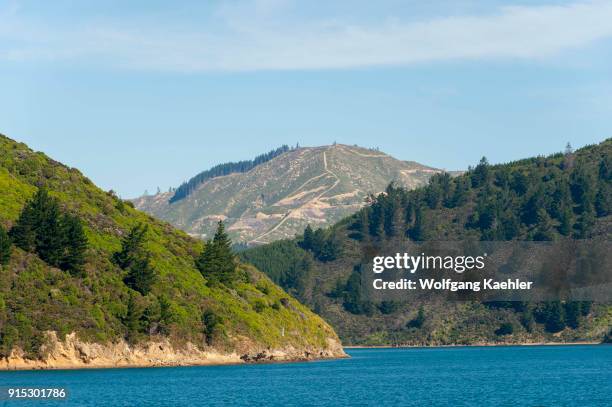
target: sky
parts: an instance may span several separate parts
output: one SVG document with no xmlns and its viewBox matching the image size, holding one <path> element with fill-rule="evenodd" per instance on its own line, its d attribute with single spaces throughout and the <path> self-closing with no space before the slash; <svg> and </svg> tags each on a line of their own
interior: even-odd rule
<svg viewBox="0 0 612 407">
<path fill-rule="evenodd" d="M 465 169 L 485 155 L 493 164 L 563 150 L 568 141 L 576 148 L 612 137 L 612 1 L 594 1 L 356 0 L 224 0 L 171 2 L 154 0 L 130 1 L 0 1 L 0 132 L 83 172 L 105 190 L 113 189 L 126 199 L 140 195 L 145 191 L 165 190 L 218 163 L 248 159 L 284 144 L 308 146 L 342 143 L 377 148 L 393 156 L 449 170 Z"/>
</svg>

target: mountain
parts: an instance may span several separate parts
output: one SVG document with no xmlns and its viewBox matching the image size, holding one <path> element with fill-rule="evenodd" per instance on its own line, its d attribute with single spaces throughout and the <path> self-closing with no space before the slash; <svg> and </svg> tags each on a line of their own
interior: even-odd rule
<svg viewBox="0 0 612 407">
<path fill-rule="evenodd" d="M 508 302 L 446 301 L 439 296 L 381 301 L 365 295 L 362 265 L 379 253 L 390 252 L 413 241 L 437 242 L 444 241 L 562 241 L 609 242 L 612 235 L 612 138 L 599 144 L 545 157 L 541 156 L 501 165 L 489 165 L 484 158 L 475 168 L 455 178 L 443 174 L 435 175 L 426 186 L 409 191 L 391 185 L 365 208 L 327 229 L 306 229 L 303 236 L 249 249 L 240 253 L 242 259 L 253 264 L 331 323 L 345 343 L 363 345 L 447 345 L 452 344 L 602 341 L 606 334 L 612 335 L 612 305 L 572 301 L 540 302 Z M 592 258 L 588 261 L 600 262 L 603 258 Z"/>
<path fill-rule="evenodd" d="M 307 224 L 322 226 L 330 225 L 362 208 L 368 195 L 382 192 L 389 182 L 394 181 L 407 188 L 414 188 L 425 184 L 430 177 L 441 171 L 413 162 L 401 161 L 378 151 L 347 145 L 335 144 L 330 146 L 288 149 L 280 149 L 267 153 L 272 159 L 256 159 L 257 165 L 246 162 L 216 166 L 216 168 L 238 169 L 224 176 L 208 176 L 221 171 L 207 171 L 203 177 L 196 177 L 177 190 L 138 198 L 133 201 L 137 208 L 168 222 L 194 236 L 209 238 L 219 220 L 226 222 L 230 235 L 235 241 L 259 244 L 285 238 L 291 238 L 302 232 Z M 176 193 L 189 190 L 189 194 L 180 193 L 181 199 L 176 200 Z M 239 168 L 247 168 L 247 172 L 239 172 Z"/>
<path fill-rule="evenodd" d="M 332 328 L 251 266 L 233 262 L 221 229 L 218 243 L 206 245 L 182 232 L 137 210 L 110 192 L 104 192 L 79 172 L 0 134 L 0 368 L 43 368 L 64 367 L 207 364 L 263 360 L 289 360 L 344 356 L 342 348 Z"/>
</svg>

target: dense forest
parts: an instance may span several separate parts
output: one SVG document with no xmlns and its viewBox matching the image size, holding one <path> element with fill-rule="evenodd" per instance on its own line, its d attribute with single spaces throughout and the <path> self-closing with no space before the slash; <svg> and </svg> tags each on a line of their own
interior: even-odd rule
<svg viewBox="0 0 612 407">
<path fill-rule="evenodd" d="M 124 340 L 132 346 L 163 337 L 178 347 L 190 343 L 201 348 L 211 347 L 220 352 L 259 352 L 264 349 L 289 347 L 296 350 L 326 348 L 328 339 L 336 337 L 332 329 L 322 320 L 292 298 L 253 267 L 239 262 L 231 249 L 231 243 L 221 222 L 212 241 L 201 242 L 170 226 L 134 209 L 131 204 L 118 198 L 112 191 L 103 192 L 78 171 L 67 167 L 0 134 L 0 360 L 16 349 L 24 352 L 26 359 L 42 358 L 47 333 L 52 330 L 60 340 L 75 332 L 81 341 L 106 344 Z"/>
<path fill-rule="evenodd" d="M 533 340 L 568 329 L 575 330 L 585 324 L 611 324 L 606 308 L 595 316 L 593 304 L 580 302 L 564 302 L 535 304 L 505 302 L 449 306 L 446 318 L 434 313 L 443 312 L 441 304 L 423 304 L 386 301 L 375 303 L 363 296 L 359 263 L 363 252 L 379 249 L 390 243 L 406 240 L 421 241 L 448 241 L 470 239 L 489 241 L 521 240 L 526 241 L 547 241 L 563 239 L 610 238 L 610 212 L 612 208 L 612 138 L 600 144 L 583 148 L 574 153 L 568 145 L 565 152 L 545 157 L 541 156 L 500 165 L 490 165 L 485 158 L 464 174 L 454 178 L 445 173 L 433 176 L 427 186 L 409 191 L 391 184 L 383 193 L 369 198 L 369 204 L 359 212 L 330 228 L 314 230 L 309 226 L 301 237 L 247 250 L 240 254 L 242 258 L 263 270 L 273 279 L 330 320 L 345 341 L 357 343 L 387 343 L 395 341 L 414 343 L 449 343 L 455 341 L 491 341 L 515 333 L 527 340 Z M 482 325 L 478 332 L 463 333 L 469 320 Z M 583 326 L 581 332 L 567 333 L 568 338 L 585 334 L 591 328 Z"/>
<path fill-rule="evenodd" d="M 234 173 L 242 173 L 247 172 L 257 166 L 267 162 L 280 155 L 291 150 L 288 145 L 284 145 L 278 148 L 257 156 L 254 159 L 220 164 L 198 174 L 182 184 L 178 187 L 168 202 L 172 203 L 176 202 L 186 197 L 202 183 L 209 179 Z"/>
</svg>

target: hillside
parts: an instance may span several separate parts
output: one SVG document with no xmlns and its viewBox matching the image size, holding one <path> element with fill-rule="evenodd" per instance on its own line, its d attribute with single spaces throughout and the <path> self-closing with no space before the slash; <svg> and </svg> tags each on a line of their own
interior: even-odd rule
<svg viewBox="0 0 612 407">
<path fill-rule="evenodd" d="M 177 201 L 171 202 L 176 192 L 169 192 L 137 198 L 133 201 L 136 207 L 185 231 L 193 236 L 210 238 L 218 219 L 226 222 L 231 237 L 237 242 L 260 244 L 284 238 L 292 238 L 303 231 L 307 224 L 326 226 L 334 223 L 363 207 L 367 195 L 380 193 L 390 181 L 394 181 L 408 189 L 424 185 L 430 176 L 440 171 L 412 162 L 401 161 L 383 153 L 354 146 L 336 144 L 331 146 L 287 150 L 243 173 L 237 172 L 224 176 L 208 178 L 200 184 L 188 183 L 193 186 L 188 195 Z"/>
<path fill-rule="evenodd" d="M 598 239 L 610 242 L 612 227 L 612 138 L 600 144 L 546 157 L 537 157 L 501 165 L 489 165 L 484 158 L 475 168 L 455 178 L 442 174 L 432 177 L 428 185 L 411 191 L 391 186 L 364 209 L 327 229 L 307 228 L 303 237 L 275 242 L 240 253 L 242 259 L 255 265 L 329 321 L 345 343 L 385 345 L 396 344 L 450 344 L 600 341 L 612 330 L 612 307 L 608 304 L 565 302 L 540 303 L 518 302 L 493 303 L 444 301 L 441 297 L 376 302 L 363 294 L 361 265 L 368 261 L 367 257 L 408 241 L 512 241 L 537 241 Z"/>
<path fill-rule="evenodd" d="M 343 352 L 333 329 L 251 266 L 239 264 L 231 270 L 232 281 L 217 278 L 202 259 L 197 270 L 196 262 L 203 250 L 203 243 L 174 228 L 139 211 L 110 192 L 102 191 L 76 169 L 69 168 L 0 134 L 0 368 L 227 363 L 263 359 L 286 360 L 341 356 Z M 8 245 L 6 230 L 10 230 L 14 245 Z"/>
</svg>

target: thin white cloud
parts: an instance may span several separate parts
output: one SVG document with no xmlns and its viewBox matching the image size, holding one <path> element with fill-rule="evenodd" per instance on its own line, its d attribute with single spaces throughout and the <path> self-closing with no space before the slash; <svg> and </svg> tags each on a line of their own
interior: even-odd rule
<svg viewBox="0 0 612 407">
<path fill-rule="evenodd" d="M 338 20 L 283 23 L 282 13 L 286 0 L 257 0 L 250 5 L 261 14 L 271 18 L 244 18 L 244 10 L 217 9 L 217 18 L 223 20 L 212 25 L 210 20 L 200 28 L 182 29 L 175 26 L 144 23 L 125 28 L 116 24 L 99 22 L 85 26 L 48 28 L 19 20 L 17 12 L 0 14 L 0 59 L 16 61 L 35 61 L 50 60 L 143 70 L 154 70 L 188 72 L 331 69 L 373 66 L 399 66 L 427 62 L 463 59 L 497 59 L 502 58 L 539 59 L 557 55 L 565 51 L 586 46 L 596 41 L 612 37 L 612 1 L 585 2 L 554 6 L 503 7 L 495 15 L 446 17 L 416 22 L 404 22 L 398 19 L 390 19 L 383 22 L 364 24 L 346 23 Z"/>
</svg>

